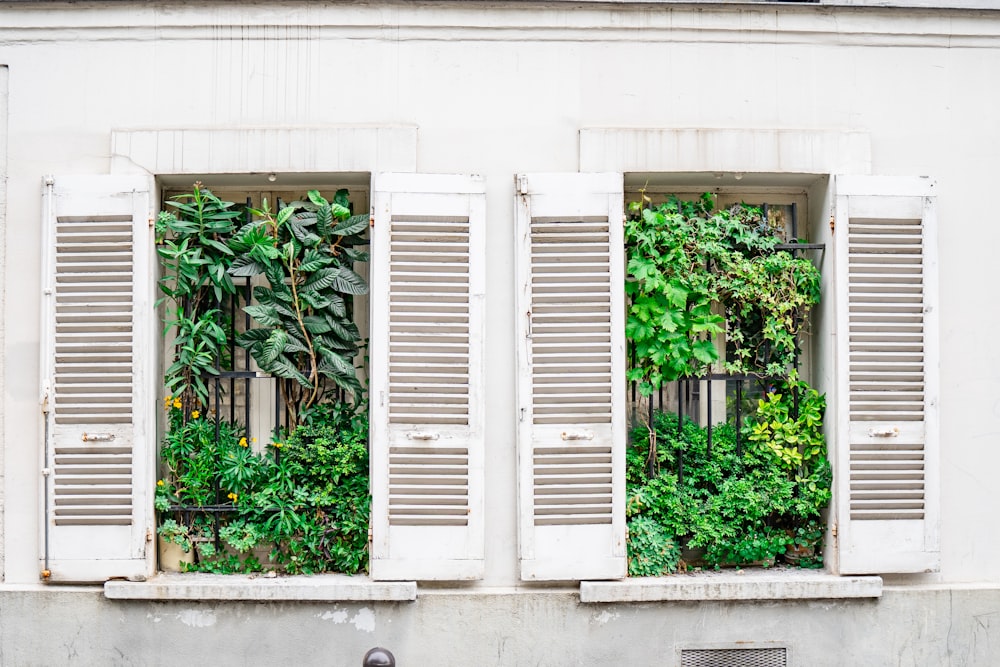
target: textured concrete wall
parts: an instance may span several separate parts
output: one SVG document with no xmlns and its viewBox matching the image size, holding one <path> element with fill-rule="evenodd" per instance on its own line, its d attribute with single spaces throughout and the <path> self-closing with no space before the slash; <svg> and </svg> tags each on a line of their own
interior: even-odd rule
<svg viewBox="0 0 1000 667">
<path fill-rule="evenodd" d="M 395 653 L 399 667 L 502 666 L 678 666 L 680 648 L 778 646 L 788 647 L 788 666 L 986 666 L 1000 664 L 1000 588 L 887 589 L 880 600 L 761 603 L 690 603 L 607 605 L 581 604 L 576 592 L 528 591 L 504 593 L 422 592 L 414 603 L 181 603 L 105 601 L 99 589 L 0 590 L 0 664 L 7 665 L 290 665 L 357 666 L 368 648 L 384 645 Z"/>
</svg>

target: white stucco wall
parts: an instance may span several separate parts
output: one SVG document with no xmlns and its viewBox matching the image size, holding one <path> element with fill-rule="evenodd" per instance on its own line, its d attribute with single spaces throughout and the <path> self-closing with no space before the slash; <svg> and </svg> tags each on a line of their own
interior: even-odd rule
<svg viewBox="0 0 1000 667">
<path fill-rule="evenodd" d="M 415 170 L 483 174 L 487 188 L 486 497 L 487 546 L 485 588 L 516 585 L 513 216 L 513 173 L 599 168 L 581 142 L 582 128 L 706 129 L 716 131 L 800 131 L 809 136 L 848 136 L 837 158 L 855 170 L 887 175 L 932 175 L 939 183 L 942 349 L 942 571 L 919 579 L 937 582 L 986 582 L 1000 577 L 1000 532 L 995 527 L 1000 505 L 991 472 L 1000 466 L 999 348 L 993 341 L 1000 317 L 987 295 L 999 230 L 993 223 L 990 202 L 1000 144 L 996 74 L 1000 69 L 1000 14 L 988 12 L 919 12 L 788 7 L 569 7 L 561 5 L 285 3 L 269 5 L 115 3 L 111 6 L 0 4 L 0 64 L 9 67 L 9 92 L 3 372 L 4 572 L 7 583 L 28 583 L 38 579 L 39 418 L 38 391 L 40 186 L 44 174 L 101 173 L 138 168 L 113 137 L 158 129 L 305 128 L 306 134 L 337 126 L 415 128 Z M 731 153 L 686 155 L 675 171 L 723 172 L 727 184 L 733 173 L 758 163 L 749 147 Z M 177 165 L 176 170 L 198 172 L 203 164 L 228 163 L 222 154 Z M 829 145 L 821 143 L 809 165 L 832 165 Z M 806 168 L 778 161 L 765 171 L 801 173 Z M 671 171 L 658 156 L 646 157 L 647 169 Z M 315 164 L 354 164 L 349 157 Z M 264 160 L 253 171 L 270 171 L 273 165 Z"/>
</svg>

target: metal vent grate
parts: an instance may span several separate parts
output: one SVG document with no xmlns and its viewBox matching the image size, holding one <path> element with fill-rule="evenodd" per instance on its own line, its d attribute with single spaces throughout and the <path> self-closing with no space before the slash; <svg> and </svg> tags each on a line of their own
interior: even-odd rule
<svg viewBox="0 0 1000 667">
<path fill-rule="evenodd" d="M 783 647 L 776 648 L 705 649 L 697 649 L 681 650 L 681 667 L 787 667 L 787 650 Z"/>
</svg>

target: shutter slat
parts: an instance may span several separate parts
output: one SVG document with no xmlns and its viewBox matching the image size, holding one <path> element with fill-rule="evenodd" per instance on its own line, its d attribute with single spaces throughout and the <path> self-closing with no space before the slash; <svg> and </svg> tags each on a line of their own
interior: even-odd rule
<svg viewBox="0 0 1000 667">
<path fill-rule="evenodd" d="M 371 342 L 371 394 L 380 398 L 372 406 L 372 576 L 376 579 L 464 579 L 481 577 L 483 557 L 481 367 L 484 207 L 481 180 L 465 177 L 392 174 L 376 177 L 374 231 L 372 246 L 372 293 L 382 297 L 373 304 Z M 448 186 L 458 186 L 460 190 L 448 193 Z"/>
<path fill-rule="evenodd" d="M 837 418 L 839 471 L 837 476 L 840 570 L 851 574 L 930 571 L 937 568 L 936 424 L 937 388 L 936 274 L 932 185 L 925 181 L 868 177 L 838 177 L 836 256 L 838 299 L 838 357 L 840 406 Z M 905 191 L 924 194 L 891 198 L 893 188 L 902 186 Z"/>
<path fill-rule="evenodd" d="M 152 529 L 145 501 L 151 491 L 150 452 L 154 427 L 152 383 L 154 355 L 135 353 L 152 347 L 152 278 L 149 194 L 150 180 L 145 177 L 68 177 L 53 179 L 46 198 L 46 325 L 42 353 L 43 384 L 47 389 L 47 482 L 46 550 L 52 581 L 91 581 L 114 577 L 140 577 L 150 574 L 154 561 L 147 557 L 146 533 Z"/>
<path fill-rule="evenodd" d="M 518 309 L 524 345 L 519 347 L 519 401 L 522 412 L 519 432 L 521 564 L 521 578 L 544 580 L 622 577 L 625 573 L 622 457 L 624 452 L 623 349 L 622 200 L 620 175 L 523 175 L 517 200 L 518 236 L 522 241 L 517 257 L 520 284 Z"/>
</svg>

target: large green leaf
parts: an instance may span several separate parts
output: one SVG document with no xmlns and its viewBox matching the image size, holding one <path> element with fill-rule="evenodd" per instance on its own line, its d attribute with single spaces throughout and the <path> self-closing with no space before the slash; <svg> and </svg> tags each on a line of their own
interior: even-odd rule
<svg viewBox="0 0 1000 667">
<path fill-rule="evenodd" d="M 263 366 L 270 366 L 285 350 L 288 339 L 288 335 L 283 329 L 274 329 L 267 340 L 261 346 L 261 351 L 259 359 L 259 363 Z"/>
<path fill-rule="evenodd" d="M 322 254 L 314 249 L 310 248 L 303 256 L 302 262 L 299 266 L 299 271 L 306 272 L 313 272 L 331 264 L 334 260 L 330 257 Z"/>
<path fill-rule="evenodd" d="M 252 305 L 244 307 L 244 311 L 252 317 L 261 325 L 267 327 L 275 327 L 279 326 L 283 323 L 276 310 L 273 306 L 261 305 Z"/>
<path fill-rule="evenodd" d="M 318 315 L 311 315 L 309 316 L 303 317 L 303 324 L 306 330 L 311 334 L 321 334 L 326 333 L 332 329 L 326 318 Z"/>
<path fill-rule="evenodd" d="M 368 294 L 368 286 L 362 277 L 346 266 L 342 266 L 337 269 L 337 273 L 334 285 L 336 290 L 346 294 L 357 295 Z"/>
<path fill-rule="evenodd" d="M 306 281 L 303 286 L 309 289 L 316 291 L 321 290 L 334 284 L 338 278 L 338 269 L 328 268 L 324 268 L 313 273 Z"/>
<path fill-rule="evenodd" d="M 362 233 L 369 225 L 369 214 L 358 215 L 352 216 L 340 223 L 333 229 L 333 233 L 343 236 L 348 236 Z"/>
</svg>

